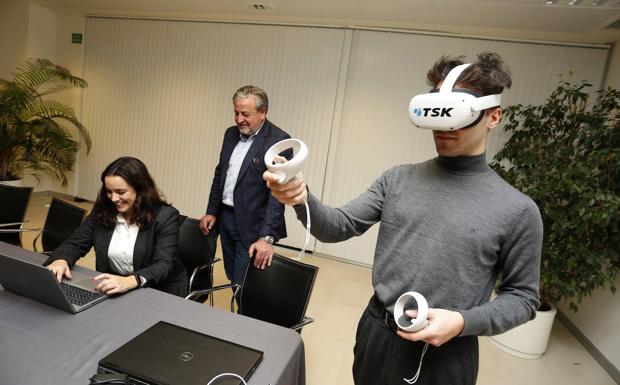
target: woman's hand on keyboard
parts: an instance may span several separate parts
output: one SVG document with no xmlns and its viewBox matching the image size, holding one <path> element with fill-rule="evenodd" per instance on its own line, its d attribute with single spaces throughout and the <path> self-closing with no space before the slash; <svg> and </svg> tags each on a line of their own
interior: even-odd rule
<svg viewBox="0 0 620 385">
<path fill-rule="evenodd" d="M 58 259 L 49 264 L 47 268 L 53 272 L 55 276 L 59 283 L 62 282 L 63 277 L 68 279 L 72 279 L 70 268 L 67 261 L 63 259 Z"/>
<path fill-rule="evenodd" d="M 133 275 L 125 277 L 106 273 L 97 275 L 93 278 L 97 283 L 95 290 L 98 292 L 109 295 L 123 293 L 133 289 L 137 287 L 137 281 Z"/>
</svg>

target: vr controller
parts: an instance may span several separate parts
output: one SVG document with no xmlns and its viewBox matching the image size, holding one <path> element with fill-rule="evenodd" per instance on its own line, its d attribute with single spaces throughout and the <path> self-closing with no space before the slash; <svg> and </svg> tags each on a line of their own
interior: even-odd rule
<svg viewBox="0 0 620 385">
<path fill-rule="evenodd" d="M 277 174 L 279 178 L 278 182 L 281 184 L 285 183 L 292 179 L 301 169 L 307 157 L 308 153 L 307 146 L 301 141 L 293 138 L 280 141 L 271 146 L 265 154 L 264 161 L 267 168 L 270 172 Z M 288 160 L 278 155 L 282 152 L 292 148 L 294 154 L 292 159 Z"/>
<path fill-rule="evenodd" d="M 447 131 L 471 127 L 476 124 L 482 119 L 485 109 L 500 106 L 501 94 L 482 96 L 470 90 L 453 88 L 459 76 L 472 63 L 466 63 L 453 68 L 445 78 L 438 92 L 433 92 L 414 96 L 409 105 L 409 115 L 412 122 L 418 128 Z"/>
<path fill-rule="evenodd" d="M 396 323 L 401 330 L 408 332 L 413 332 L 418 331 L 424 328 L 428 325 L 427 319 L 428 315 L 428 303 L 423 295 L 414 291 L 410 291 L 401 295 L 396 302 L 394 309 L 394 318 Z M 415 309 L 412 305 L 412 301 L 417 302 L 417 317 L 412 318 L 405 314 L 405 311 Z"/>
</svg>

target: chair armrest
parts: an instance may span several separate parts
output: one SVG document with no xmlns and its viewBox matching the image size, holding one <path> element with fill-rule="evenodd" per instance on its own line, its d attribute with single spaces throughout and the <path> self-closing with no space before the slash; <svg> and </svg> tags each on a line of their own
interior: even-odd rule
<svg viewBox="0 0 620 385">
<path fill-rule="evenodd" d="M 310 317 L 306 316 L 304 316 L 302 321 L 299 323 L 291 327 L 292 330 L 296 331 L 300 331 L 302 327 L 314 322 L 314 319 Z"/>
<path fill-rule="evenodd" d="M 220 290 L 230 288 L 234 290 L 234 294 L 231 301 L 231 312 L 234 312 L 233 303 L 234 303 L 234 299 L 241 285 L 233 283 L 229 284 L 221 285 L 206 289 L 198 290 L 190 292 L 185 298 L 190 300 L 201 295 L 208 294 Z"/>
<path fill-rule="evenodd" d="M 42 232 L 38 232 L 40 233 L 35 237 L 33 241 L 32 246 L 34 252 L 38 252 L 38 250 L 36 244 L 38 240 L 41 236 Z"/>
<path fill-rule="evenodd" d="M 203 269 L 212 267 L 212 265 L 221 260 L 218 258 L 214 258 L 211 262 L 198 266 L 194 269 L 189 279 L 189 287 L 191 288 L 196 275 Z"/>
<path fill-rule="evenodd" d="M 41 229 L 0 229 L 0 233 L 13 233 L 32 232 L 39 232 L 43 230 Z"/>
<path fill-rule="evenodd" d="M 28 222 L 14 222 L 12 223 L 0 223 L 0 227 L 4 227 L 20 225 L 20 226 Z"/>
</svg>

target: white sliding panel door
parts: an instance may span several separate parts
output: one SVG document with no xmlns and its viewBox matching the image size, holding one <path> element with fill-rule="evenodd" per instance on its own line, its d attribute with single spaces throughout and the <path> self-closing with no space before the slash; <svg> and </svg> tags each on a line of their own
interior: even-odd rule
<svg viewBox="0 0 620 385">
<path fill-rule="evenodd" d="M 90 84 L 84 94 L 83 109 L 84 124 L 90 129 L 93 141 L 92 154 L 80 158 L 79 196 L 94 200 L 100 184 L 99 176 L 105 166 L 119 156 L 129 155 L 137 157 L 145 162 L 166 198 L 185 215 L 199 218 L 205 212 L 214 170 L 217 163 L 225 129 L 235 123 L 231 98 L 235 90 L 242 85 L 253 84 L 265 89 L 270 99 L 269 119 L 291 135 L 307 143 L 311 152 L 304 173 L 311 185 L 322 186 L 324 178 L 338 84 L 342 48 L 346 31 L 340 29 L 154 20 L 101 18 L 87 18 L 86 49 L 84 76 Z M 303 246 L 304 228 L 294 217 L 293 210 L 287 207 L 289 237 L 283 242 L 298 247 Z"/>
<path fill-rule="evenodd" d="M 534 44 L 373 31 L 355 31 L 353 35 L 341 117 L 336 126 L 331 145 L 334 150 L 330 155 L 323 197 L 324 203 L 334 206 L 342 205 L 360 194 L 384 171 L 397 164 L 419 162 L 436 156 L 431 132 L 414 128 L 408 118 L 408 104 L 413 95 L 426 92 L 430 88 L 425 82 L 426 72 L 441 55 L 467 55 L 471 60 L 477 52 L 497 51 L 512 68 L 514 87 L 504 92 L 503 106 L 518 103 L 541 103 L 555 87 L 561 74 L 575 73 L 571 80 L 587 79 L 597 86 L 601 85 L 608 49 Z M 317 243 L 315 251 L 362 264 L 372 264 L 378 227 L 374 225 L 367 233 L 360 237 L 336 244 Z M 499 132 L 491 135 L 487 154 L 489 161 L 506 138 Z"/>
</svg>

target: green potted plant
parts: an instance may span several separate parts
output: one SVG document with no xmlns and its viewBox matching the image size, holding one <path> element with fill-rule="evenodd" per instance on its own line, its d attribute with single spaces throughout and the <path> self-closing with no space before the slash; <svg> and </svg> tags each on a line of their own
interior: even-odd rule
<svg viewBox="0 0 620 385">
<path fill-rule="evenodd" d="M 66 173 L 72 170 L 80 143 L 74 140 L 67 126 L 75 128 L 79 137 L 85 142 L 88 153 L 91 147 L 91 140 L 87 130 L 78 120 L 73 109 L 69 105 L 47 98 L 51 95 L 72 88 L 85 88 L 88 82 L 72 75 L 67 69 L 57 65 L 46 59 L 29 59 L 17 68 L 12 80 L 0 79 L 0 181 L 19 179 L 26 173 L 30 173 L 38 179 L 42 173 L 48 175 L 66 186 L 67 180 Z"/>
<path fill-rule="evenodd" d="M 599 288 L 608 287 L 615 293 L 614 283 L 620 266 L 620 129 L 617 115 L 620 104 L 620 91 L 610 88 L 598 91 L 596 100 L 590 100 L 589 83 L 583 82 L 576 84 L 561 81 L 543 105 L 517 105 L 509 107 L 504 114 L 505 123 L 504 130 L 511 135 L 505 145 L 496 155 L 491 165 L 507 181 L 534 200 L 540 209 L 544 230 L 541 265 L 540 295 L 542 304 L 537 316 L 544 318 L 543 311 L 551 308 L 555 314 L 554 302 L 562 301 L 568 303 L 571 310 L 576 311 L 581 300 Z M 542 353 L 546 349 L 548 334 Z"/>
</svg>

